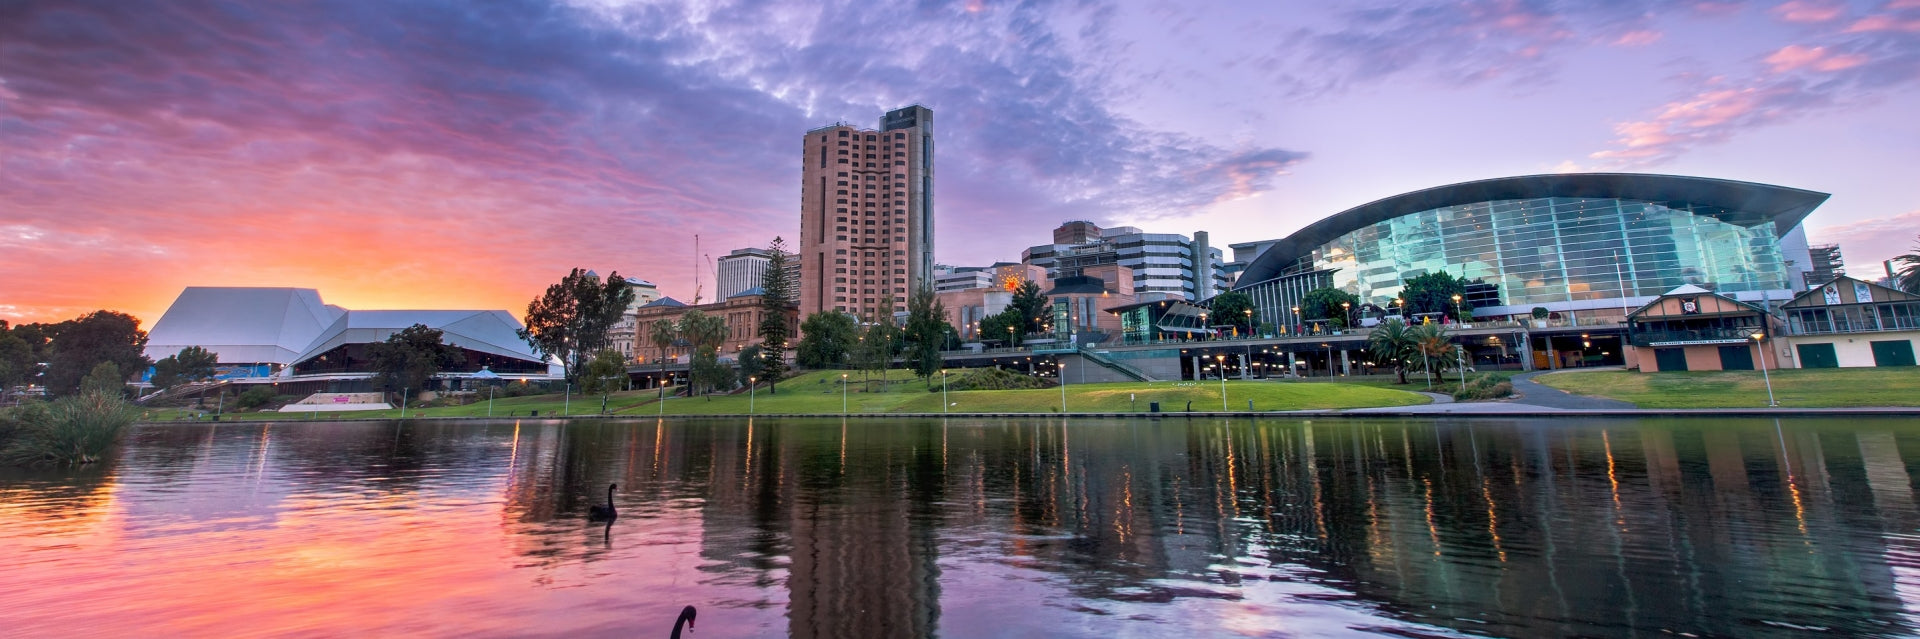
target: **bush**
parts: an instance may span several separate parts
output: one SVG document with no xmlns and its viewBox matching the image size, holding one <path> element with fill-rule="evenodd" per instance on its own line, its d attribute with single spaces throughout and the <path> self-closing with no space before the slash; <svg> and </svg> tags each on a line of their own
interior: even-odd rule
<svg viewBox="0 0 1920 639">
<path fill-rule="evenodd" d="M 271 388 L 264 386 L 257 386 L 237 395 L 236 403 L 242 409 L 251 409 L 266 405 L 274 400 L 276 396 Z"/>
<path fill-rule="evenodd" d="M 957 375 L 950 375 L 947 382 L 947 388 L 954 391 L 967 390 L 1008 390 L 1046 388 L 1054 386 L 1053 382 L 1019 373 L 998 368 L 983 368 L 979 369 L 968 369 Z M 931 390 L 937 393 L 939 389 L 937 385 Z"/>
<path fill-rule="evenodd" d="M 1501 380 L 1490 374 L 1483 374 L 1468 381 L 1464 387 L 1453 393 L 1454 399 L 1458 401 L 1485 400 L 1504 398 L 1512 395 L 1512 386 L 1510 382 Z"/>
<path fill-rule="evenodd" d="M 0 452 L 0 460 L 16 465 L 95 463 L 117 441 L 123 429 L 139 417 L 139 409 L 112 394 L 95 392 L 66 397 L 52 403 L 30 402 L 0 415 L 0 435 L 8 438 Z"/>
</svg>

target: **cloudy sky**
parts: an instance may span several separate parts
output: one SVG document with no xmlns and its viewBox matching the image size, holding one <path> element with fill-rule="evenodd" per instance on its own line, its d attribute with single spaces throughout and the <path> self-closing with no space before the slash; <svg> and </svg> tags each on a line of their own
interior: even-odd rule
<svg viewBox="0 0 1920 639">
<path fill-rule="evenodd" d="M 938 260 L 963 265 L 1011 259 L 1069 218 L 1176 233 L 1210 230 L 1217 245 L 1278 237 L 1347 207 L 1409 190 L 1486 177 L 1574 170 L 1628 170 L 1749 180 L 1833 193 L 1806 223 L 1814 242 L 1841 242 L 1853 272 L 1879 276 L 1879 261 L 1913 245 L 1920 213 L 1920 0 L 1826 1 L 1104 2 L 1099 0 L 924 2 L 617 1 L 543 2 L 26 2 L 0 4 L 0 319 L 58 320 L 100 307 L 129 311 L 152 322 L 185 285 L 302 286 L 348 308 L 504 308 L 515 312 L 573 265 L 645 277 L 680 299 L 692 297 L 695 233 L 712 256 L 797 230 L 802 132 L 841 120 L 872 127 L 883 110 L 918 102 L 936 112 Z"/>
</svg>

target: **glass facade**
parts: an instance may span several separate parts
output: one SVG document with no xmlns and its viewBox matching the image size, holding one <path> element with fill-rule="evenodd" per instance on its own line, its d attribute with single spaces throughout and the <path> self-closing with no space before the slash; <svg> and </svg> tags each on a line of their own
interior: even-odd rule
<svg viewBox="0 0 1920 639">
<path fill-rule="evenodd" d="M 1351 232 L 1317 247 L 1287 271 L 1333 270 L 1333 286 L 1358 295 L 1364 301 L 1387 307 L 1400 294 L 1403 282 L 1425 272 L 1443 271 L 1495 286 L 1500 305 L 1515 306 L 1659 295 L 1683 284 L 1710 285 L 1720 293 L 1787 289 L 1789 280 L 1773 221 L 1744 227 L 1710 216 L 1723 210 L 1682 202 L 1657 202 L 1609 198 L 1571 198 L 1554 197 L 1480 202 L 1430 209 L 1386 220 Z"/>
</svg>

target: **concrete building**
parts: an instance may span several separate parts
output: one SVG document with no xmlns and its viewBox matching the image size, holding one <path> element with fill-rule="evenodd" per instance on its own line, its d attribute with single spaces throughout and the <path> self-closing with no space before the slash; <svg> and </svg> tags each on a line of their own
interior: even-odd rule
<svg viewBox="0 0 1920 639">
<path fill-rule="evenodd" d="M 715 293 L 716 298 L 724 300 L 745 291 L 761 287 L 764 281 L 766 271 L 771 261 L 771 255 L 766 249 L 749 247 L 735 250 L 719 259 L 716 264 Z"/>
<path fill-rule="evenodd" d="M 1001 262 L 981 270 L 981 275 L 968 280 L 977 285 L 966 288 L 955 288 L 945 291 L 936 291 L 936 301 L 945 308 L 947 321 L 956 328 L 962 341 L 978 341 L 980 322 L 987 317 L 1000 313 L 1011 303 L 1013 291 L 1026 281 L 1040 282 L 1045 289 L 1046 273 L 1042 268 L 1026 264 Z"/>
<path fill-rule="evenodd" d="M 1075 343 L 1088 343 L 1108 340 L 1118 336 L 1122 329 L 1121 316 L 1108 311 L 1133 304 L 1138 300 L 1133 284 L 1134 279 L 1129 267 L 1115 264 L 1084 267 L 1078 275 L 1055 279 L 1043 294 L 1051 306 L 1055 338 Z"/>
<path fill-rule="evenodd" d="M 754 288 L 715 303 L 691 306 L 665 296 L 636 310 L 636 338 L 632 343 L 638 365 L 657 364 L 663 355 L 671 363 L 689 363 L 692 349 L 684 340 L 678 341 L 663 354 L 651 341 L 653 326 L 660 322 L 678 322 L 683 315 L 692 310 L 719 317 L 725 322 L 728 335 L 718 351 L 721 361 L 733 361 L 745 347 L 762 342 L 758 333 L 760 322 L 764 314 L 762 289 Z M 789 309 L 789 345 L 797 341 L 799 320 L 794 309 Z"/>
<path fill-rule="evenodd" d="M 1786 322 L 1784 353 L 1787 367 L 1808 368 L 1887 366 L 1915 366 L 1915 352 L 1920 349 L 1920 296 L 1849 277 L 1841 276 L 1819 285 L 1787 302 L 1782 309 Z"/>
<path fill-rule="evenodd" d="M 631 363 L 637 355 L 633 349 L 636 337 L 637 325 L 634 317 L 637 309 L 660 298 L 657 286 L 649 281 L 637 278 L 625 278 L 634 293 L 633 301 L 622 315 L 621 319 L 609 329 L 608 342 L 612 348 L 620 352 Z"/>
<path fill-rule="evenodd" d="M 1133 287 L 1140 295 L 1157 294 L 1191 300 L 1206 299 L 1226 290 L 1229 281 L 1221 250 L 1210 247 L 1206 232 L 1198 232 L 1191 238 L 1175 234 L 1151 234 L 1134 227 L 1100 228 L 1087 221 L 1071 221 L 1054 230 L 1055 243 L 1030 247 L 1021 253 L 1023 263 L 1046 269 L 1048 280 L 1079 275 L 1086 267 L 1114 264 L 1128 267 L 1134 278 Z"/>
<path fill-rule="evenodd" d="M 992 287 L 994 283 L 993 267 L 956 267 L 937 264 L 934 271 L 934 291 L 938 293 Z"/>
<path fill-rule="evenodd" d="M 931 110 L 917 105 L 886 112 L 877 130 L 861 129 L 844 123 L 808 131 L 803 138 L 801 236 L 796 256 L 801 268 L 797 295 L 802 316 L 826 309 L 865 315 L 875 312 L 881 300 L 892 296 L 895 311 L 904 310 L 909 292 L 933 277 L 934 229 L 934 148 Z"/>
<path fill-rule="evenodd" d="M 1810 270 L 1802 273 L 1804 280 L 1804 290 L 1811 290 L 1846 274 L 1843 255 L 1838 244 L 1825 244 L 1808 246 L 1809 265 Z"/>
</svg>

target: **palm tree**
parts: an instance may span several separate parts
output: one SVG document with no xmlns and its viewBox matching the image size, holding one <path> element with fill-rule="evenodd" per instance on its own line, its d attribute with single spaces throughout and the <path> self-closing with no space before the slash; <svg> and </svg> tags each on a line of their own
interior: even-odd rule
<svg viewBox="0 0 1920 639">
<path fill-rule="evenodd" d="M 678 324 L 678 334 L 688 342 L 694 354 L 690 359 L 690 372 L 710 389 L 715 385 L 715 375 L 711 374 L 711 368 L 716 365 L 717 350 L 725 342 L 727 335 L 725 320 L 718 316 L 708 315 L 697 310 L 691 310 L 681 317 Z"/>
<path fill-rule="evenodd" d="M 1896 287 L 1909 293 L 1920 294 L 1920 236 L 1917 236 L 1915 245 L 1910 253 L 1894 257 L 1892 262 L 1902 265 L 1893 278 L 1893 283 Z"/>
<path fill-rule="evenodd" d="M 674 322 L 663 319 L 654 322 L 648 340 L 660 351 L 661 381 L 661 398 L 664 399 L 664 389 L 668 357 L 667 352 L 679 338 L 679 332 Z"/>
<path fill-rule="evenodd" d="M 1429 322 L 1410 330 L 1416 342 L 1416 349 L 1423 358 L 1423 368 L 1426 373 L 1429 388 L 1431 387 L 1432 377 L 1436 363 L 1434 358 L 1438 357 L 1440 366 L 1444 367 L 1447 355 L 1453 353 L 1453 346 L 1450 341 L 1450 335 L 1443 324 Z"/>
<path fill-rule="evenodd" d="M 1413 331 L 1405 322 L 1398 318 L 1391 318 L 1378 325 L 1369 336 L 1369 349 L 1376 358 L 1393 362 L 1398 384 L 1407 384 L 1408 361 L 1419 353 L 1418 344 Z"/>
</svg>

